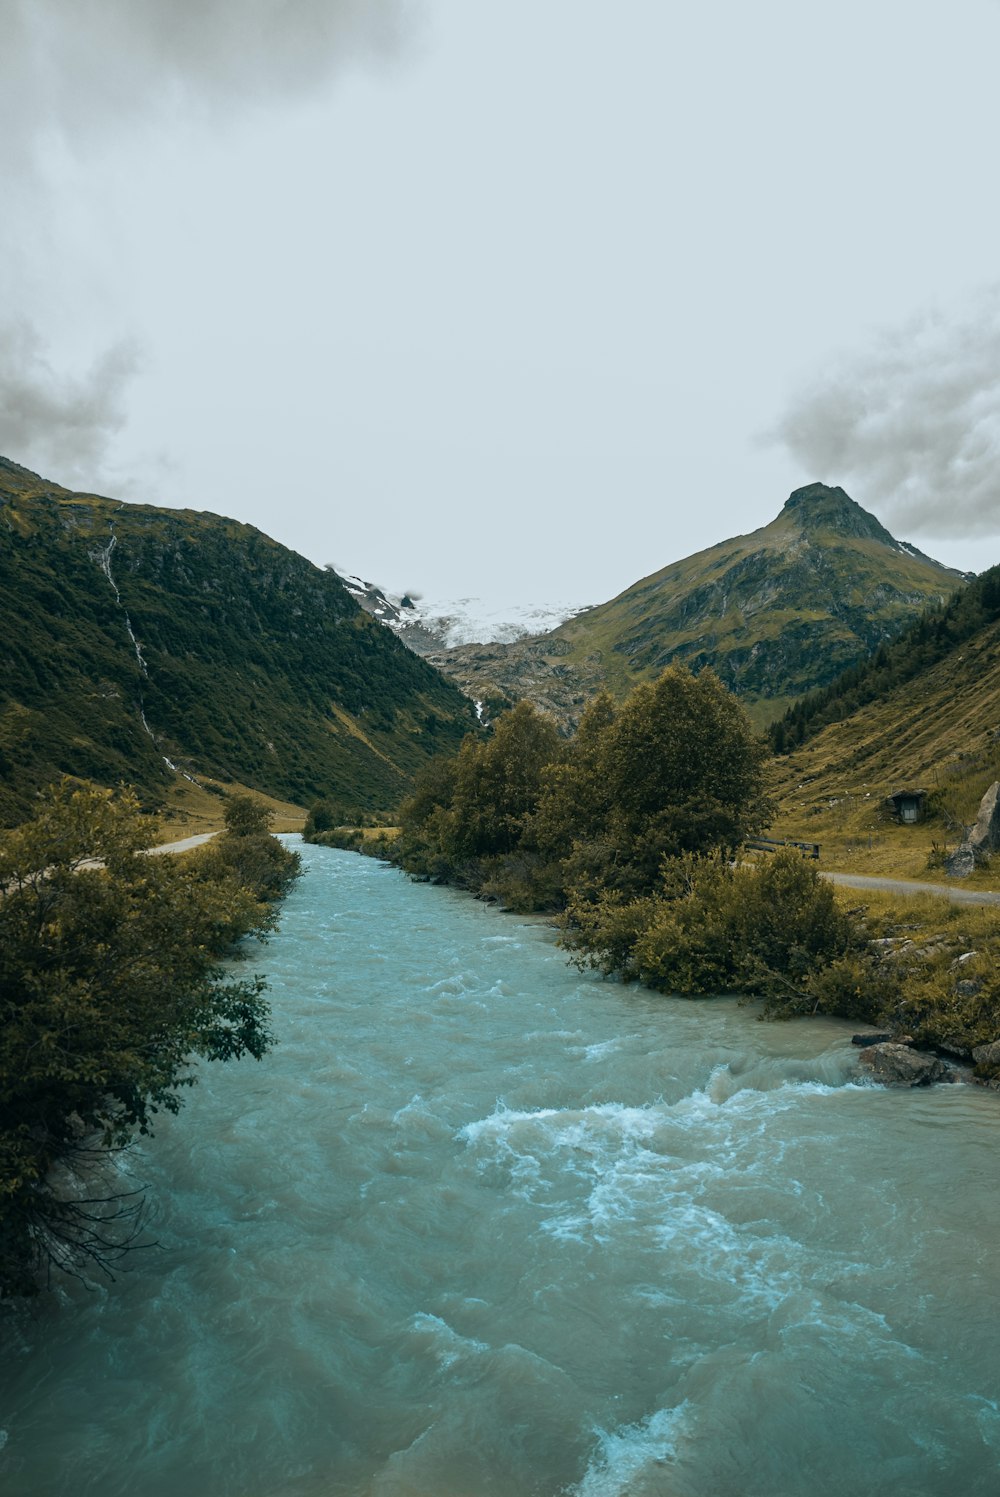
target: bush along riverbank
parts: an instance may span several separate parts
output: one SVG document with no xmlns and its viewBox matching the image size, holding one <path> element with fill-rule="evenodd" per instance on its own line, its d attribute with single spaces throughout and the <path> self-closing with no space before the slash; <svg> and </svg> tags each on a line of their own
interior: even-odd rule
<svg viewBox="0 0 1000 1497">
<path fill-rule="evenodd" d="M 562 943 L 575 963 L 666 992 L 700 995 L 736 993 L 761 1000 L 768 1017 L 823 1014 L 859 1021 L 892 1041 L 940 1050 L 975 1067 L 977 1080 L 1000 1081 L 1000 946 L 987 911 L 958 910 L 941 900 L 920 900 L 920 908 L 879 898 L 855 907 L 791 851 L 745 862 L 741 844 L 765 829 L 773 811 L 763 790 L 766 749 L 736 701 L 708 670 L 696 676 L 672 666 L 656 682 L 640 685 L 618 706 L 605 694 L 590 703 L 572 740 L 561 739 L 550 722 L 527 702 L 501 717 L 491 737 L 468 736 L 456 756 L 431 763 L 400 810 L 397 829 L 337 827 L 322 805 L 312 810 L 305 838 L 386 858 L 414 876 L 460 887 L 516 911 L 558 914 Z M 876 1075 L 882 1056 L 875 1048 L 864 1058 Z"/>
<path fill-rule="evenodd" d="M 184 1087 L 194 1085 L 196 1060 L 260 1059 L 270 1042 L 263 978 L 238 976 L 222 962 L 237 955 L 248 936 L 265 939 L 276 923 L 276 904 L 299 872 L 299 858 L 268 834 L 269 812 L 248 797 L 232 796 L 225 807 L 226 830 L 209 845 L 180 857 L 141 856 L 158 839 L 133 793 L 87 789 L 66 780 L 42 797 L 37 814 L 0 842 L 0 1297 L 35 1293 L 52 1267 L 78 1273 L 110 1267 L 141 1236 L 141 1195 L 126 1188 L 109 1161 L 136 1133 L 150 1133 L 158 1110 L 178 1111 Z"/>
</svg>

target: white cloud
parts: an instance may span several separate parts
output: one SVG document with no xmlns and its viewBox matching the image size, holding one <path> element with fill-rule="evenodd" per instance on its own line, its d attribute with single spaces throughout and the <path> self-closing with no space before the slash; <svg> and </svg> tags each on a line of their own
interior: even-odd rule
<svg viewBox="0 0 1000 1497">
<path fill-rule="evenodd" d="M 0 0 L 0 119 L 8 155 L 28 154 L 40 136 L 55 129 L 77 144 L 93 130 L 124 123 L 171 107 L 217 115 L 322 86 L 349 58 L 393 55 L 413 25 L 413 0 Z"/>
<path fill-rule="evenodd" d="M 93 488 L 101 483 L 109 442 L 125 423 L 125 394 L 141 363 L 138 347 L 128 340 L 109 347 L 84 374 L 75 376 L 57 372 L 48 361 L 45 345 L 31 324 L 23 319 L 0 327 L 0 453 L 70 485 Z"/>
<path fill-rule="evenodd" d="M 813 478 L 842 484 L 864 504 L 876 504 L 895 529 L 949 537 L 995 535 L 1000 529 L 1000 289 L 991 287 L 954 317 L 930 311 L 899 327 L 882 331 L 864 352 L 837 357 L 797 394 L 768 438 L 782 442 Z"/>
</svg>

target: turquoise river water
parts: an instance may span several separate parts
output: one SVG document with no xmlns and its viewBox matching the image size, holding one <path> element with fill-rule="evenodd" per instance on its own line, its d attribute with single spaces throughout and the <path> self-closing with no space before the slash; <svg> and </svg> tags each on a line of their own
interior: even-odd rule
<svg viewBox="0 0 1000 1497">
<path fill-rule="evenodd" d="M 0 1320 L 0 1491 L 7 1497 L 746 1497 L 950 1497 L 1000 1493 L 1000 1190 L 1000 1096 L 965 1085 L 902 1093 L 857 1084 L 849 1026 L 826 1021 L 764 1024 L 729 1000 L 673 1000 L 573 972 L 544 924 L 520 920 L 348 853 L 305 847 L 307 872 L 285 905 L 280 933 L 252 962 L 270 978 L 277 1044 L 264 1062 L 205 1068 L 183 1111 L 131 1152 L 129 1170 L 149 1187 L 151 1247 L 112 1285 L 64 1284 Z"/>
</svg>

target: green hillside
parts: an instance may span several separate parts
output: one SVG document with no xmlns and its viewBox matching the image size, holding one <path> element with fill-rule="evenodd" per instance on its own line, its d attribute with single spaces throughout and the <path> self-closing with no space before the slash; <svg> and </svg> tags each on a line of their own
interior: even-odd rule
<svg viewBox="0 0 1000 1497">
<path fill-rule="evenodd" d="M 527 697 L 572 722 L 586 698 L 602 685 L 620 695 L 639 680 L 653 679 L 672 661 L 697 671 L 710 665 L 759 722 L 770 721 L 804 692 L 832 681 L 840 671 L 895 635 L 930 604 L 942 602 L 965 582 L 963 576 L 895 540 L 881 524 L 840 489 L 814 483 L 794 492 L 771 524 L 674 563 L 633 585 L 613 600 L 581 613 L 550 633 L 507 646 L 470 645 L 430 656 L 468 691 L 485 699 Z"/>
<path fill-rule="evenodd" d="M 1000 774 L 1000 566 L 979 575 L 945 607 L 930 611 L 864 666 L 849 671 L 829 688 L 806 697 L 773 729 L 773 736 L 789 739 L 796 746 L 773 761 L 773 791 L 781 808 L 772 830 L 778 835 L 822 842 L 824 865 L 877 874 L 888 871 L 932 878 L 942 850 L 961 841 L 962 827 L 973 822 L 981 795 Z M 887 795 L 904 788 L 926 791 L 919 822 L 899 826 L 885 804 Z"/>
<path fill-rule="evenodd" d="M 66 490 L 0 458 L 0 625 L 5 643 L 0 692 L 0 818 L 9 825 L 24 816 L 38 787 L 65 772 L 108 784 L 126 779 L 157 805 L 179 773 L 232 780 L 300 804 L 322 795 L 352 809 L 394 806 L 419 766 L 440 749 L 453 749 L 475 721 L 473 709 L 456 689 L 356 605 L 339 580 L 251 527 L 212 514 L 128 504 Z"/>
</svg>

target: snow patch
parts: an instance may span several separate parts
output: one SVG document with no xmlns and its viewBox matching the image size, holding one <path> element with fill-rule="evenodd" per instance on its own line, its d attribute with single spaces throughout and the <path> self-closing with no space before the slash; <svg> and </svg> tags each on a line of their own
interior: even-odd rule
<svg viewBox="0 0 1000 1497">
<path fill-rule="evenodd" d="M 403 637 L 411 631 L 441 648 L 477 643 L 510 643 L 530 635 L 547 632 L 590 606 L 564 602 L 542 604 L 498 603 L 474 597 L 438 600 L 421 597 L 415 599 L 412 593 L 391 593 L 358 576 L 338 574 L 348 592 L 364 609 Z"/>
</svg>

